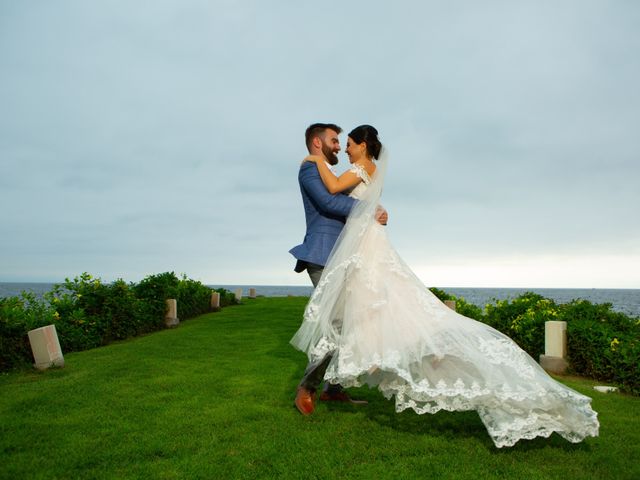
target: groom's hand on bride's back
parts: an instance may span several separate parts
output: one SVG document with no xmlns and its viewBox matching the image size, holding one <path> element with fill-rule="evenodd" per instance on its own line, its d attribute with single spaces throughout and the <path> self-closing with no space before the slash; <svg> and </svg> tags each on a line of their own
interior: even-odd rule
<svg viewBox="0 0 640 480">
<path fill-rule="evenodd" d="M 388 219 L 388 214 L 386 210 L 381 206 L 376 207 L 375 219 L 382 225 L 387 225 Z"/>
</svg>

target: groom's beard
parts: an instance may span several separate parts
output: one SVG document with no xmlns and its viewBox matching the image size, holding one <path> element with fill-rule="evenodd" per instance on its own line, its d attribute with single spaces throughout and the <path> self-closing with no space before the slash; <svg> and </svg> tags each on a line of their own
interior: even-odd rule
<svg viewBox="0 0 640 480">
<path fill-rule="evenodd" d="M 330 165 L 337 165 L 339 161 L 337 155 L 333 152 L 332 148 L 326 145 L 322 145 L 322 152 L 325 157 Z"/>
</svg>

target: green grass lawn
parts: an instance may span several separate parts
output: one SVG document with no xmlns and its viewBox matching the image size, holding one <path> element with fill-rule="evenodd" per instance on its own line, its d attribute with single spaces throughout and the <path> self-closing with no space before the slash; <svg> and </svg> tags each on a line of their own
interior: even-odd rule
<svg viewBox="0 0 640 480">
<path fill-rule="evenodd" d="M 294 392 L 307 360 L 287 343 L 299 325 L 306 298 L 260 298 L 185 322 L 176 328 L 89 351 L 65 355 L 66 368 L 42 372 L 22 372 L 0 375 L 0 478 L 145 478 L 310 478 L 414 479 L 418 478 L 609 479 L 640 479 L 640 398 L 616 394 L 601 394 L 591 389 L 597 382 L 572 378 L 560 378 L 565 384 L 592 397 L 601 423 L 600 437 L 574 445 L 555 435 L 550 438 L 519 442 L 514 448 L 496 449 L 475 412 L 442 413 L 421 416 L 409 411 L 397 414 L 392 403 L 367 387 L 350 392 L 371 402 L 366 406 L 320 404 L 312 417 L 302 417 L 293 405 Z"/>
</svg>

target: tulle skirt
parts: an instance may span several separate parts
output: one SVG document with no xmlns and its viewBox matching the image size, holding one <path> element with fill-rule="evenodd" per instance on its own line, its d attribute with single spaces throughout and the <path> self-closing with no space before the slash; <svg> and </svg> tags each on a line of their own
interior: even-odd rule
<svg viewBox="0 0 640 480">
<path fill-rule="evenodd" d="M 555 381 L 527 354 L 508 337 L 489 326 L 458 314 L 446 306 L 425 287 L 390 245 L 384 228 L 373 221 L 363 233 L 357 247 L 338 268 L 326 269 L 306 308 L 304 322 L 290 343 L 308 355 L 310 361 L 319 361 L 327 355 L 332 355 L 324 380 L 347 387 L 376 386 L 387 399 L 394 398 L 397 412 L 410 408 L 419 414 L 447 411 L 477 411 L 496 447 L 512 446 L 519 440 L 550 436 L 554 431 L 571 442 L 578 442 L 589 436 L 597 436 L 599 427 L 597 415 L 590 406 L 591 399 Z"/>
</svg>

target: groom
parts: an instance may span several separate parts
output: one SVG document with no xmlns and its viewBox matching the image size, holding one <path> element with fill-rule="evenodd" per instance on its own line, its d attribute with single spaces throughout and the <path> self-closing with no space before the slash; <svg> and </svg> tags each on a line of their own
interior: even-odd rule
<svg viewBox="0 0 640 480">
<path fill-rule="evenodd" d="M 344 194 L 330 194 L 322 182 L 316 166 L 313 162 L 302 162 L 298 177 L 306 218 L 306 233 L 302 244 L 293 248 L 289 251 L 297 260 L 294 271 L 299 272 L 306 270 L 314 286 L 318 284 L 325 264 L 334 245 L 356 200 Z M 324 157 L 331 170 L 338 162 L 337 154 L 340 150 L 339 135 L 343 130 L 335 124 L 316 123 L 309 126 L 305 133 L 306 146 L 310 154 Z M 295 402 L 296 407 L 304 415 L 310 415 L 314 410 L 315 393 L 323 378 L 331 358 L 329 354 L 319 362 L 310 362 L 298 387 Z M 352 401 L 339 385 L 327 384 L 319 399 L 323 401 L 337 401 L 348 402 Z M 387 212 L 380 208 L 376 215 L 377 221 L 385 226 L 387 220 Z"/>
</svg>

